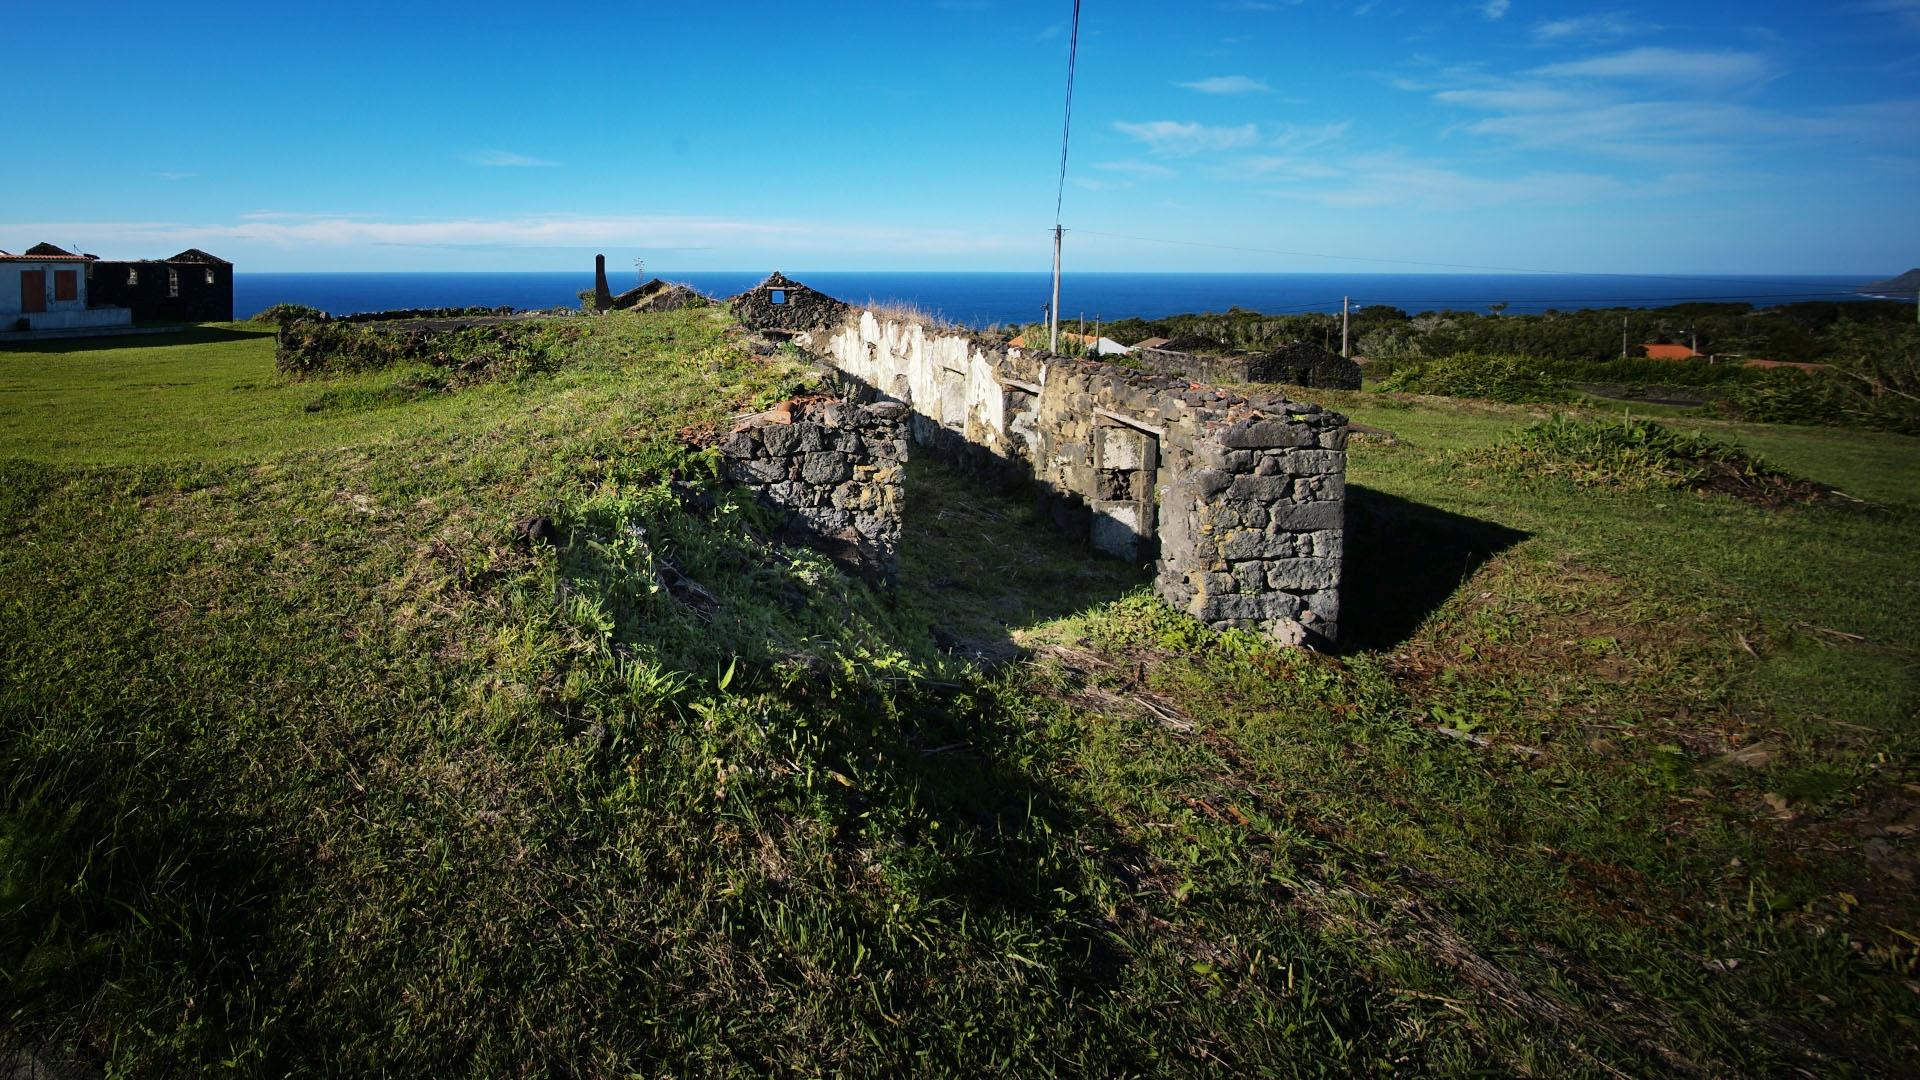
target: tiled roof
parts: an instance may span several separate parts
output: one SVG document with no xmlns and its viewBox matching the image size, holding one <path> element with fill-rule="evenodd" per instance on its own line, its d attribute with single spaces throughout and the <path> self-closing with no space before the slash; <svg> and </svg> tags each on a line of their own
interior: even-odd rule
<svg viewBox="0 0 1920 1080">
<path fill-rule="evenodd" d="M 39 243 L 18 255 L 11 255 L 0 251 L 0 260 L 41 262 L 64 261 L 86 262 L 90 260 L 88 256 L 76 254 L 47 243 Z"/>
<path fill-rule="evenodd" d="M 1691 348 L 1685 345 L 1663 344 L 1644 344 L 1645 357 L 1649 359 L 1676 360 L 1694 359 L 1700 355 Z"/>
</svg>

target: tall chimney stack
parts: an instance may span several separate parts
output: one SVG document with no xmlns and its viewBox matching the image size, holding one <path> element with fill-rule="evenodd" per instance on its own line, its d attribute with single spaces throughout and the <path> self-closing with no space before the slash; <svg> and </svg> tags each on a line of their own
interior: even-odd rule
<svg viewBox="0 0 1920 1080">
<path fill-rule="evenodd" d="M 596 258 L 595 311 L 606 311 L 611 307 L 612 298 L 606 274 L 606 262 L 604 254 L 598 254 Z"/>
</svg>

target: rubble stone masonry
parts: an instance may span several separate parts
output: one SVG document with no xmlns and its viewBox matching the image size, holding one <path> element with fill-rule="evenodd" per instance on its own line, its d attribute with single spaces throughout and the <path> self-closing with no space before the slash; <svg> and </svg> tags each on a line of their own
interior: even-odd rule
<svg viewBox="0 0 1920 1080">
<path fill-rule="evenodd" d="M 863 406 L 827 397 L 787 401 L 764 413 L 742 420 L 720 444 L 724 475 L 749 490 L 762 504 L 785 513 L 785 538 L 803 542 L 861 570 L 888 581 L 897 577 L 907 444 L 904 404 L 883 401 Z"/>
</svg>

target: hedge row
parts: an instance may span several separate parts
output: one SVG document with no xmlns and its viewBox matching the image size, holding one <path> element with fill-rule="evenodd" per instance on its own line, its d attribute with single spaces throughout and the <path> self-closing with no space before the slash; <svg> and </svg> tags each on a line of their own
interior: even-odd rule
<svg viewBox="0 0 1920 1080">
<path fill-rule="evenodd" d="M 586 332 L 581 326 L 555 321 L 528 321 L 499 323 L 448 330 L 384 328 L 377 323 L 301 320 L 281 326 L 275 362 L 280 371 L 296 378 L 373 371 L 404 363 L 426 364 L 449 372 L 449 382 L 455 385 L 504 378 L 513 378 L 552 370 L 560 365 L 565 345 L 579 339 Z"/>
</svg>

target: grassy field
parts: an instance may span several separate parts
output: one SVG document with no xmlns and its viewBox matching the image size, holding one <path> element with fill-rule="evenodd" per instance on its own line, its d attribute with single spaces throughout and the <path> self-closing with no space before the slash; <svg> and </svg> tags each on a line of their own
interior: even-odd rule
<svg viewBox="0 0 1920 1080">
<path fill-rule="evenodd" d="M 1669 416 L 1876 505 L 1774 509 L 1676 490 L 1634 492 L 1500 472 L 1479 453 L 1542 416 L 1518 407 L 1353 392 L 1320 397 L 1393 438 L 1356 440 L 1351 455 L 1346 652 L 1326 657 L 1207 631 L 1153 601 L 1139 569 L 1096 560 L 1040 525 L 1030 497 L 916 460 L 898 592 L 850 580 L 819 556 L 769 546 L 753 507 L 690 498 L 713 466 L 680 440 L 806 384 L 794 358 L 755 356 L 719 312 L 602 316 L 555 374 L 417 394 L 389 374 L 290 382 L 272 370 L 272 338 L 242 325 L 43 352 L 0 350 L 0 1007 L 11 1047 L 124 1075 L 1260 1074 L 1899 1074 L 1920 1048 L 1918 828 L 1920 440 L 1833 430 L 1744 426 Z M 525 544 L 515 530 L 535 514 L 556 522 L 564 544 Z M 1012 655 L 1021 659 L 982 671 L 944 651 Z"/>
</svg>

